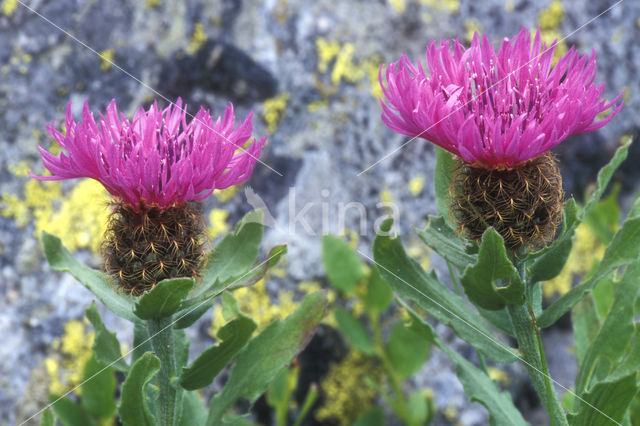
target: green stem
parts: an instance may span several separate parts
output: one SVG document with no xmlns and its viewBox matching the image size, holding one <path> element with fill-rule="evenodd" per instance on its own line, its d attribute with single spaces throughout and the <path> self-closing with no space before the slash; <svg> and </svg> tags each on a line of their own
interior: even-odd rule
<svg viewBox="0 0 640 426">
<path fill-rule="evenodd" d="M 388 401 L 389 404 L 398 416 L 406 423 L 411 425 L 411 419 L 408 412 L 408 408 L 404 396 L 401 380 L 394 371 L 391 363 L 386 354 L 382 337 L 381 329 L 378 317 L 370 314 L 369 318 L 374 336 L 375 351 L 377 355 L 381 360 L 385 369 L 391 385 L 394 395 L 393 401 Z"/>
<path fill-rule="evenodd" d="M 526 303 L 521 306 L 515 305 L 507 305 L 518 343 L 519 348 L 522 354 L 522 358 L 535 388 L 541 398 L 542 402 L 550 417 L 551 425 L 568 425 L 567 419 L 553 386 L 548 370 L 546 361 L 538 328 L 532 313 L 529 309 Z"/>
<path fill-rule="evenodd" d="M 160 390 L 156 420 L 159 426 L 176 426 L 178 419 L 177 411 L 179 407 L 177 403 L 178 395 L 174 382 L 176 375 L 176 359 L 173 328 L 172 321 L 172 317 L 164 317 L 166 318 L 152 319 L 147 321 L 147 326 L 151 340 L 152 347 L 156 355 L 160 360 L 161 363 L 158 375 L 158 385 Z"/>
<path fill-rule="evenodd" d="M 490 375 L 489 372 L 486 362 L 486 360 L 484 356 L 480 351 L 476 351 L 478 356 L 483 370 L 488 377 Z"/>
</svg>

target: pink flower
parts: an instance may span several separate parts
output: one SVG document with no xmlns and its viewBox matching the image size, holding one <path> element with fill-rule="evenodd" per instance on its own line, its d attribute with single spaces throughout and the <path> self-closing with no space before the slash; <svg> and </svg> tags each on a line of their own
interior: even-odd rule
<svg viewBox="0 0 640 426">
<path fill-rule="evenodd" d="M 468 50 L 456 40 L 429 43 L 426 52 L 428 76 L 420 63 L 414 66 L 406 55 L 386 68 L 386 86 L 380 68 L 380 79 L 385 99 L 381 99 L 383 121 L 390 129 L 405 135 L 427 139 L 456 155 L 471 165 L 492 169 L 512 169 L 550 149 L 572 134 L 592 131 L 601 128 L 619 112 L 623 105 L 614 106 L 621 98 L 622 92 L 610 104 L 601 98 L 605 84 L 595 86 L 596 64 L 594 51 L 590 56 L 581 56 L 573 47 L 552 66 L 556 41 L 548 48 L 542 43 L 539 29 L 532 42 L 528 32 L 524 27 L 514 40 L 505 39 L 496 54 L 486 35 L 481 37 L 476 33 Z M 607 117 L 597 121 L 597 114 L 614 108 Z"/>
<path fill-rule="evenodd" d="M 216 189 L 222 189 L 241 183 L 249 178 L 266 139 L 255 141 L 246 149 L 238 149 L 250 140 L 252 131 L 252 113 L 236 128 L 233 105 L 229 104 L 223 116 L 215 121 L 207 110 L 201 108 L 191 121 L 187 123 L 186 112 L 179 98 L 176 104 L 159 111 L 155 102 L 147 111 L 140 107 L 130 123 L 118 110 L 114 99 L 108 106 L 105 115 L 100 114 L 97 123 L 86 102 L 83 107 L 81 122 L 75 123 L 71 111 L 71 103 L 67 104 L 66 121 L 66 134 L 61 134 L 51 123 L 46 129 L 66 152 L 57 157 L 40 147 L 43 163 L 53 176 L 31 176 L 40 180 L 59 180 L 86 177 L 99 181 L 116 198 L 139 210 L 145 206 L 157 206 L 163 209 L 190 201 L 205 199 Z"/>
</svg>

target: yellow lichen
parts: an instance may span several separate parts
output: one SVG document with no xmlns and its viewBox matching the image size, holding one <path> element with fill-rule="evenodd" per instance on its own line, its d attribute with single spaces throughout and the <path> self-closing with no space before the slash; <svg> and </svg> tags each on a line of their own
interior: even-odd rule
<svg viewBox="0 0 640 426">
<path fill-rule="evenodd" d="M 336 292 L 332 289 L 326 289 L 317 281 L 312 280 L 310 281 L 302 281 L 298 283 L 298 289 L 304 294 L 309 294 L 319 290 L 323 289 L 327 292 L 327 296 L 328 304 L 330 305 L 334 303 L 337 297 Z M 324 318 L 330 317 L 329 315 Z"/>
<path fill-rule="evenodd" d="M 187 52 L 190 54 L 194 54 L 205 44 L 207 40 L 207 36 L 201 23 L 196 23 L 194 29 L 191 39 L 187 48 Z"/>
<path fill-rule="evenodd" d="M 370 90 L 371 95 L 376 99 L 383 98 L 383 92 L 378 79 L 380 66 L 382 65 L 382 59 L 379 55 L 375 55 L 368 59 L 364 61 L 362 65 L 369 80 Z"/>
<path fill-rule="evenodd" d="M 325 39 L 321 37 L 316 39 L 316 48 L 318 56 L 318 71 L 322 73 L 326 72 L 328 69 L 330 64 L 337 55 L 341 49 L 340 44 L 336 41 L 332 41 L 330 42 Z"/>
<path fill-rule="evenodd" d="M 513 12 L 515 9 L 515 5 L 513 1 L 509 0 L 504 3 L 504 8 L 506 12 Z"/>
<path fill-rule="evenodd" d="M 453 421 L 457 419 L 459 415 L 458 408 L 457 410 L 456 406 L 451 403 L 450 403 L 444 408 L 443 413 L 446 419 L 450 420 L 448 421 Z"/>
<path fill-rule="evenodd" d="M 392 197 L 390 189 L 385 185 L 380 193 L 380 200 L 385 203 L 391 203 L 392 201 Z"/>
<path fill-rule="evenodd" d="M 406 9 L 406 5 L 405 0 L 388 0 L 389 5 L 390 5 L 395 12 L 399 14 L 404 12 Z"/>
<path fill-rule="evenodd" d="M 473 38 L 473 37 L 476 32 L 481 33 L 482 31 L 479 21 L 475 19 L 469 19 L 464 22 L 464 27 L 466 32 L 465 39 L 470 42 Z"/>
<path fill-rule="evenodd" d="M 335 88 L 343 82 L 354 84 L 368 80 L 370 93 L 376 98 L 381 97 L 382 93 L 378 81 L 378 71 L 382 61 L 381 57 L 375 54 L 371 57 L 357 62 L 354 58 L 356 50 L 354 44 L 350 43 L 341 44 L 336 41 L 328 41 L 323 38 L 316 39 L 316 45 L 318 57 L 318 72 L 323 73 L 329 71 L 330 66 L 333 62 L 333 67 L 330 73 L 330 80 L 333 87 L 327 89 L 322 87 L 321 93 L 327 95 L 335 93 Z"/>
<path fill-rule="evenodd" d="M 583 223 L 576 228 L 576 232 L 572 250 L 562 271 L 558 276 L 542 284 L 543 293 L 545 297 L 550 297 L 556 294 L 562 295 L 568 292 L 571 288 L 573 283 L 574 277 L 583 276 L 589 272 L 595 261 L 601 259 L 604 253 L 605 248 L 603 244 L 599 242 L 595 234 L 588 225 Z"/>
<path fill-rule="evenodd" d="M 326 100 L 322 99 L 322 100 L 315 101 L 307 105 L 307 111 L 311 113 L 321 108 L 327 107 L 328 106 L 328 102 Z"/>
<path fill-rule="evenodd" d="M 539 13 L 538 20 L 538 25 L 541 31 L 541 40 L 549 46 L 554 40 L 562 40 L 557 43 L 554 53 L 554 57 L 553 64 L 568 51 L 568 45 L 563 41 L 563 37 L 559 29 L 559 28 L 565 17 L 564 7 L 559 0 L 552 0 L 548 7 L 544 9 Z"/>
<path fill-rule="evenodd" d="M 290 97 L 290 94 L 285 92 L 274 97 L 268 99 L 263 102 L 263 110 L 262 114 L 264 120 L 267 125 L 267 132 L 270 134 L 276 130 L 279 122 L 284 115 L 288 101 Z"/>
<path fill-rule="evenodd" d="M 626 30 L 624 27 L 620 26 L 616 28 L 616 30 L 612 33 L 611 38 L 611 42 L 615 44 L 615 43 L 619 43 L 622 39 Z"/>
<path fill-rule="evenodd" d="M 72 251 L 83 248 L 89 248 L 95 253 L 99 252 L 100 246 L 107 224 L 109 213 L 108 205 L 112 199 L 101 184 L 93 180 L 83 180 L 72 189 L 68 197 L 63 198 L 59 208 L 47 215 L 36 215 L 36 222 L 35 231 L 38 236 L 44 231 L 60 236 L 66 247 Z"/>
<path fill-rule="evenodd" d="M 45 367 L 49 380 L 49 393 L 57 395 L 63 394 L 82 382 L 85 364 L 90 358 L 92 353 L 91 348 L 93 342 L 94 332 L 87 332 L 87 322 L 79 320 L 71 320 L 64 324 L 63 329 L 63 334 L 60 338 L 56 338 L 52 344 L 53 354 L 45 359 Z M 80 387 L 73 392 L 79 394 Z"/>
<path fill-rule="evenodd" d="M 560 24 L 561 24 L 565 17 L 565 13 L 563 5 L 560 0 L 552 0 L 547 8 L 543 9 L 538 16 L 538 23 L 541 30 L 554 29 L 558 28 Z"/>
<path fill-rule="evenodd" d="M 624 86 L 623 89 L 623 94 L 622 98 L 626 106 L 627 105 L 628 106 L 632 104 L 631 92 L 631 88 L 628 86 Z"/>
<path fill-rule="evenodd" d="M 366 384 L 367 377 L 375 381 L 382 376 L 382 369 L 373 362 L 373 359 L 354 350 L 348 353 L 344 359 L 331 365 L 328 373 L 320 385 L 325 397 L 324 404 L 316 410 L 315 419 L 321 422 L 335 420 L 341 425 L 349 425 L 363 412 L 371 406 L 376 396 L 376 391 Z"/>
<path fill-rule="evenodd" d="M 258 325 L 259 330 L 261 330 L 274 320 L 283 318 L 295 310 L 298 304 L 293 301 L 293 292 L 286 290 L 280 290 L 277 295 L 277 302 L 272 301 L 266 286 L 266 282 L 264 278 L 251 287 L 241 287 L 232 292 L 237 301 L 240 310 L 252 318 Z M 226 323 L 222 314 L 222 308 L 219 304 L 214 307 L 212 326 L 209 333 L 215 335 L 218 329 Z"/>
<path fill-rule="evenodd" d="M 228 201 L 232 199 L 236 194 L 240 187 L 240 185 L 235 185 L 228 188 L 221 190 L 217 190 L 213 193 L 217 200 L 223 203 Z"/>
<path fill-rule="evenodd" d="M 429 270 L 430 266 L 430 257 L 431 253 L 428 247 L 421 241 L 414 240 L 409 242 L 407 250 L 407 255 L 417 260 L 424 270 Z"/>
<path fill-rule="evenodd" d="M 508 374 L 503 370 L 499 368 L 495 367 L 488 367 L 488 369 L 489 377 L 493 380 L 498 382 L 506 386 L 508 386 L 510 382 L 510 379 Z"/>
<path fill-rule="evenodd" d="M 145 9 L 151 9 L 157 7 L 159 7 L 161 4 L 161 0 L 146 0 L 145 5 Z"/>
<path fill-rule="evenodd" d="M 23 196 L 5 193 L 0 200 L 0 215 L 13 219 L 19 228 L 23 228 L 32 221 L 35 225 L 34 230 L 37 237 L 44 231 L 60 236 L 67 247 L 72 251 L 82 248 L 88 248 L 97 253 L 105 228 L 108 215 L 108 210 L 107 206 L 110 199 L 107 192 L 98 182 L 91 180 L 82 181 L 72 189 L 69 195 L 64 198 L 60 182 L 52 181 L 38 181 L 30 178 L 23 187 Z M 9 168 L 16 177 L 24 177 L 29 169 L 26 163 L 20 163 Z"/>
<path fill-rule="evenodd" d="M 100 60 L 101 58 L 101 63 L 100 67 L 101 71 L 106 72 L 112 67 L 115 56 L 115 49 L 112 48 L 101 51 L 99 54 Z"/>
<path fill-rule="evenodd" d="M 453 13 L 459 11 L 460 7 L 460 0 L 417 0 L 421 4 L 426 5 L 435 10 L 439 10 L 448 12 Z"/>
<path fill-rule="evenodd" d="M 208 229 L 208 234 L 209 238 L 214 239 L 230 230 L 230 227 L 227 221 L 229 215 L 228 211 L 221 209 L 212 209 L 209 215 L 209 219 L 210 225 Z"/>
<path fill-rule="evenodd" d="M 422 191 L 423 190 L 426 179 L 425 175 L 423 174 L 419 174 L 412 178 L 409 182 L 409 189 L 412 195 L 415 196 L 419 195 Z"/>
<path fill-rule="evenodd" d="M 364 70 L 356 66 L 353 60 L 353 58 L 355 51 L 355 45 L 352 43 L 344 43 L 338 53 L 335 62 L 331 75 L 331 82 L 335 85 L 337 85 L 344 80 L 348 82 L 355 82 L 361 79 L 364 75 Z"/>
<path fill-rule="evenodd" d="M 1 7 L 2 11 L 3 14 L 9 17 L 13 15 L 19 4 L 17 0 L 4 0 Z"/>
</svg>

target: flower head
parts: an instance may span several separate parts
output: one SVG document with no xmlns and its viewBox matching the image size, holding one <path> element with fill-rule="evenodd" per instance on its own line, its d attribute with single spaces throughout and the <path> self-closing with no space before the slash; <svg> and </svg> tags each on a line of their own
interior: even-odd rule
<svg viewBox="0 0 640 426">
<path fill-rule="evenodd" d="M 57 180 L 86 177 L 99 181 L 115 197 L 103 244 L 105 270 L 122 290 L 134 295 L 140 295 L 165 279 L 179 277 L 197 277 L 204 262 L 205 227 L 200 205 L 197 201 L 206 198 L 216 189 L 223 189 L 242 182 L 249 178 L 266 139 L 254 141 L 245 149 L 252 133 L 251 114 L 236 127 L 232 104 L 228 106 L 223 116 L 215 121 L 202 107 L 189 123 L 179 100 L 174 104 L 160 111 L 155 103 L 147 110 L 139 109 L 130 122 L 118 111 L 114 100 L 110 103 L 104 115 L 100 114 L 97 123 L 85 101 L 81 123 L 74 122 L 69 103 L 66 115 L 66 134 L 60 133 L 51 125 L 46 129 L 65 151 L 58 157 L 40 148 L 44 165 L 53 176 L 32 176 L 42 180 Z"/>
<path fill-rule="evenodd" d="M 489 169 L 513 169 L 547 151 L 572 134 L 596 130 L 605 125 L 619 112 L 623 104 L 616 106 L 622 92 L 610 103 L 601 98 L 605 84 L 595 85 L 596 65 L 595 54 L 581 56 L 573 47 L 552 66 L 556 41 L 548 47 L 541 42 L 540 29 L 532 40 L 529 33 L 524 27 L 514 40 L 505 39 L 496 54 L 485 34 L 481 37 L 476 33 L 468 50 L 456 40 L 432 42 L 426 48 L 428 76 L 420 63 L 413 65 L 406 55 L 386 68 L 386 86 L 380 68 L 380 80 L 386 101 L 381 100 L 383 110 L 382 119 L 390 129 L 409 136 L 427 139 L 456 155 L 468 164 Z M 597 120 L 598 114 L 613 109 L 605 119 Z"/>
<path fill-rule="evenodd" d="M 235 127 L 235 116 L 231 103 L 226 109 L 224 115 L 215 121 L 207 110 L 202 107 L 189 123 L 180 98 L 176 104 L 160 110 L 155 103 L 146 110 L 140 108 L 130 122 L 118 111 L 114 100 L 108 105 L 105 116 L 101 113 L 96 121 L 86 101 L 83 107 L 81 122 L 74 122 L 69 102 L 66 113 L 66 134 L 57 131 L 51 123 L 46 129 L 65 151 L 58 157 L 40 147 L 44 166 L 51 172 L 53 176 L 32 176 L 41 180 L 59 180 L 86 177 L 99 181 L 117 199 L 140 211 L 145 205 L 164 209 L 191 201 L 204 199 L 216 189 L 223 189 L 242 182 L 249 178 L 266 139 L 255 141 L 246 149 L 239 149 L 250 140 L 252 131 L 252 113 L 239 125 Z"/>
</svg>

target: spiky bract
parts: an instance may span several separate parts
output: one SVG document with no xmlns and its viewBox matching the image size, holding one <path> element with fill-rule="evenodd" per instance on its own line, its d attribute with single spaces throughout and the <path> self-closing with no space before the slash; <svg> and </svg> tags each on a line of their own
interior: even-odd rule
<svg viewBox="0 0 640 426">
<path fill-rule="evenodd" d="M 133 295 L 139 295 L 155 286 L 159 281 L 169 278 L 198 276 L 204 259 L 205 226 L 198 202 L 192 202 L 164 209 L 157 207 L 138 206 L 136 210 L 130 205 L 122 203 L 114 204 L 103 246 L 106 272 L 111 275 L 120 289 Z"/>
<path fill-rule="evenodd" d="M 474 167 L 460 161 L 451 186 L 452 198 L 452 212 L 464 236 L 472 240 L 479 241 L 487 227 L 493 227 L 504 239 L 505 245 L 515 252 L 521 247 L 538 248 L 544 245 L 553 238 L 561 218 L 563 202 L 562 180 L 553 155 L 548 152 L 512 170 L 496 170 Z"/>
</svg>

